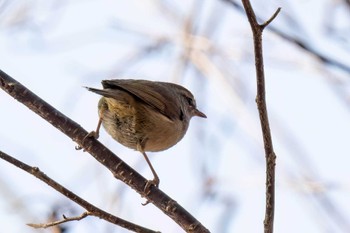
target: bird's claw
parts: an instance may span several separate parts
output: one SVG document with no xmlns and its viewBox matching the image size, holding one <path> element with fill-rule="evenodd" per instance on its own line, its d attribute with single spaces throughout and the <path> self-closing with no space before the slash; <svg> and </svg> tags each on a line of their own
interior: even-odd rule
<svg viewBox="0 0 350 233">
<path fill-rule="evenodd" d="M 88 138 L 93 138 L 98 139 L 99 137 L 99 133 L 95 131 L 92 131 L 89 133 L 83 138 L 82 143 L 83 144 L 87 137 Z M 75 148 L 76 150 L 80 150 L 84 148 L 83 147 L 79 145 L 78 144 Z"/>
<path fill-rule="evenodd" d="M 147 181 L 145 186 L 144 188 L 144 192 L 146 195 L 147 196 L 149 195 L 151 191 L 151 187 L 152 185 L 158 188 L 159 186 L 160 181 L 159 178 L 155 177 L 153 180 L 149 180 Z M 144 203 L 141 204 L 144 206 L 145 206 L 150 203 L 148 200 Z"/>
</svg>

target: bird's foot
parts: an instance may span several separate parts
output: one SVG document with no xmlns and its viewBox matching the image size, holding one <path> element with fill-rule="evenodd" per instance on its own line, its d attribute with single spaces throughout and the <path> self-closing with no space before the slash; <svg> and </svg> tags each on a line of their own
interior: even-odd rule
<svg viewBox="0 0 350 233">
<path fill-rule="evenodd" d="M 159 186 L 160 181 L 158 177 L 154 177 L 154 179 L 153 180 L 149 180 L 147 181 L 145 186 L 144 189 L 145 196 L 148 196 L 149 195 L 151 191 L 151 187 L 154 186 L 158 188 Z M 150 203 L 148 200 L 144 203 L 141 204 L 144 206 L 145 206 Z"/>
<path fill-rule="evenodd" d="M 87 139 L 85 138 L 93 138 L 98 139 L 99 137 L 99 133 L 95 131 L 92 131 L 89 133 L 83 138 L 82 143 L 83 144 L 85 143 L 83 142 Z M 76 150 L 80 150 L 84 148 L 83 147 L 79 145 L 78 144 L 75 148 Z"/>
</svg>

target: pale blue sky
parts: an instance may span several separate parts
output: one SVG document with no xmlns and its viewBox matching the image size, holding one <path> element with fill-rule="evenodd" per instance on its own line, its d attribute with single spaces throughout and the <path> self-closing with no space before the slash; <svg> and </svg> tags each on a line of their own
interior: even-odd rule
<svg viewBox="0 0 350 233">
<path fill-rule="evenodd" d="M 156 1 L 46 1 L 32 0 L 28 1 L 5 1 L 0 7 L 0 68 L 89 131 L 96 128 L 98 96 L 85 90 L 82 86 L 100 87 L 100 80 L 112 78 L 134 78 L 169 81 L 177 81 L 192 91 L 196 97 L 199 109 L 206 113 L 207 119 L 194 118 L 184 139 L 177 145 L 167 151 L 149 154 L 161 180 L 161 189 L 185 207 L 213 232 L 262 232 L 265 201 L 265 166 L 259 122 L 255 102 L 255 74 L 251 31 L 244 15 L 220 1 L 208 0 L 200 8 L 199 1 L 164 1 L 176 12 L 175 16 L 157 6 Z M 264 48 L 267 98 L 272 134 L 277 155 L 275 232 L 348 232 L 349 228 L 336 217 L 325 204 L 328 197 L 347 221 L 350 214 L 349 157 L 350 153 L 349 88 L 349 73 L 331 66 L 326 66 L 313 56 L 266 30 L 264 36 Z M 49 176 L 96 205 L 121 217 L 147 227 L 164 232 L 181 232 L 179 227 L 152 205 L 144 207 L 139 204 L 145 201 L 137 194 L 118 181 L 89 155 L 74 149 L 75 143 L 5 93 L 0 90 L 0 149 L 33 166 L 37 166 Z M 317 50 L 349 66 L 349 36 L 342 40 L 336 38 L 349 34 L 349 9 L 334 1 L 311 1 L 268 1 L 252 3 L 261 17 L 268 18 L 278 6 L 282 6 L 282 12 L 273 23 L 275 27 L 305 41 Z M 52 208 L 61 204 L 76 207 L 62 196 L 31 176 L 0 160 L 0 201 L 0 223 L 7 232 L 41 232 L 29 228 L 24 224 L 30 222 L 45 222 Z M 116 143 L 103 131 L 99 140 L 147 178 L 152 176 L 141 155 Z M 189 70 L 182 76 L 179 61 L 184 44 L 183 36 L 184 22 L 191 14 L 195 14 L 196 40 Z M 70 232 L 128 232 L 97 219 L 89 218 L 79 222 L 69 223 Z M 163 49 L 159 48 L 136 62 L 124 63 L 143 48 L 161 39 L 166 42 Z M 335 33 L 331 34 L 324 28 L 327 17 L 334 20 Z M 68 208 L 59 214 L 78 215 L 81 210 L 71 213 Z M 210 188 L 212 195 L 203 195 L 205 187 Z M 211 179 L 212 186 L 203 186 Z M 192 67 L 198 67 L 200 75 Z"/>
</svg>

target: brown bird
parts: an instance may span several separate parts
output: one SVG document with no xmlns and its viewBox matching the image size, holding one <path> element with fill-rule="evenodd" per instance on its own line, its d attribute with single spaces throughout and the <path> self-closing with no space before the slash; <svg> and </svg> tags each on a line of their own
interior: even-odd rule
<svg viewBox="0 0 350 233">
<path fill-rule="evenodd" d="M 163 82 L 157 82 L 145 80 L 121 79 L 116 79 L 112 80 L 102 80 L 103 89 L 98 89 L 87 87 L 87 89 L 103 96 L 98 103 L 99 122 L 96 131 L 88 134 L 98 139 L 101 122 L 105 129 L 116 141 L 125 146 L 141 152 L 153 173 L 154 179 L 148 182 L 147 187 L 153 184 L 158 187 L 160 180 L 145 152 L 146 151 L 162 151 L 171 147 L 181 140 L 185 134 L 188 128 L 190 120 L 193 116 L 197 116 L 206 118 L 206 115 L 197 109 L 195 100 L 191 92 L 179 85 L 173 83 Z"/>
</svg>

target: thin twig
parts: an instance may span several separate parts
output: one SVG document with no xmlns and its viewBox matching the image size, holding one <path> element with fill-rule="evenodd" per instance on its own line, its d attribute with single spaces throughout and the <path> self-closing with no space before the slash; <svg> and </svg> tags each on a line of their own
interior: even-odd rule
<svg viewBox="0 0 350 233">
<path fill-rule="evenodd" d="M 79 216 L 73 217 L 69 217 L 69 218 L 63 215 L 63 219 L 62 220 L 54 221 L 53 222 L 37 224 L 33 223 L 28 223 L 27 225 L 37 229 L 42 228 L 46 228 L 55 226 L 66 222 L 73 221 L 79 221 L 87 217 L 87 216 L 94 215 L 90 212 L 84 212 Z"/>
<path fill-rule="evenodd" d="M 265 151 L 266 163 L 266 205 L 264 225 L 264 229 L 265 233 L 272 233 L 273 231 L 274 216 L 275 200 L 275 166 L 276 156 L 273 147 L 271 135 L 266 104 L 265 89 L 264 64 L 263 63 L 262 40 L 262 33 L 264 29 L 277 15 L 280 11 L 280 8 L 276 11 L 270 19 L 264 23 L 260 25 L 257 21 L 257 19 L 249 0 L 242 0 L 243 5 L 249 22 L 253 33 L 254 44 L 255 58 L 256 73 L 257 81 L 257 95 L 256 99 L 261 125 L 263 137 Z"/>
<path fill-rule="evenodd" d="M 69 137 L 88 152 L 99 162 L 112 172 L 115 178 L 119 179 L 132 188 L 161 210 L 172 219 L 187 232 L 205 233 L 210 232 L 202 224 L 180 205 L 155 186 L 151 186 L 148 193 L 143 192 L 147 182 L 147 180 L 123 161 L 116 155 L 94 138 L 86 138 L 88 132 L 75 122 L 44 101 L 20 83 L 2 71 L 0 69 L 0 87 L 13 97 L 29 108 Z"/>
<path fill-rule="evenodd" d="M 155 231 L 139 226 L 135 224 L 122 219 L 106 212 L 100 209 L 78 196 L 74 193 L 61 185 L 52 179 L 44 173 L 37 167 L 33 167 L 26 164 L 5 153 L 0 150 L 0 158 L 27 172 L 44 182 L 65 196 L 81 206 L 87 210 L 89 214 L 103 219 L 107 221 L 120 226 L 127 229 L 137 232 L 144 232 L 155 233 Z"/>
<path fill-rule="evenodd" d="M 275 12 L 275 13 L 270 17 L 271 18 L 264 23 L 260 25 L 264 28 L 270 24 L 277 16 L 281 10 L 281 7 L 279 7 Z"/>
</svg>

